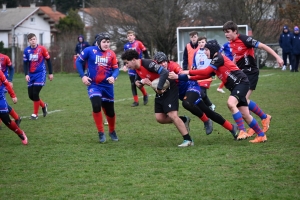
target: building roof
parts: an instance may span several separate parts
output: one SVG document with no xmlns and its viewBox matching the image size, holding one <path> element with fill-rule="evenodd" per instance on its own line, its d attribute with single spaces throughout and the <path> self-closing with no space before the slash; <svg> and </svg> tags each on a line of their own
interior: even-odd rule
<svg viewBox="0 0 300 200">
<path fill-rule="evenodd" d="M 58 23 L 61 17 L 62 18 L 66 17 L 67 16 L 57 11 L 56 10 L 56 9 L 51 8 L 47 6 L 40 6 L 39 9 L 39 13 L 43 13 L 42 12 L 46 15 L 50 17 L 50 19 L 56 23 Z"/>
<path fill-rule="evenodd" d="M 39 8 L 37 7 L 33 8 L 29 7 L 19 7 L 15 8 L 8 8 L 4 10 L 2 9 L 0 13 L 0 30 L 11 30 L 13 26 L 16 27 L 20 25 L 21 23 L 27 19 L 36 12 L 37 12 Z"/>
<path fill-rule="evenodd" d="M 45 6 L 38 7 L 32 6 L 28 7 L 22 7 L 2 9 L 0 12 L 0 30 L 4 31 L 11 30 L 12 26 L 17 27 L 21 24 L 31 16 L 37 13 L 40 16 L 50 23 L 51 31 L 56 31 L 56 30 L 53 25 L 58 23 L 60 18 L 64 18 L 66 16 L 65 15 L 49 7 Z"/>
</svg>

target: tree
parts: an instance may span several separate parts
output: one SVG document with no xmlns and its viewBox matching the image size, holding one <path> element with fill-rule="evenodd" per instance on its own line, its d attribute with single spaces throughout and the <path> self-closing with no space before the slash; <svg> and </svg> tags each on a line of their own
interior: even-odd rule
<svg viewBox="0 0 300 200">
<path fill-rule="evenodd" d="M 122 24 L 119 24 L 118 27 L 119 39 L 118 44 L 123 45 L 126 41 L 126 32 L 132 28 L 137 34 L 137 38 L 143 42 L 147 47 L 151 53 L 155 50 L 164 52 L 169 55 L 173 55 L 173 51 L 176 44 L 176 30 L 182 20 L 185 16 L 184 12 L 188 1 L 184 0 L 167 0 L 157 1 L 151 0 L 135 1 L 137 0 L 119 1 L 114 0 L 110 1 L 101 0 L 99 1 L 93 1 L 93 5 L 96 7 L 103 7 L 103 6 L 116 8 L 120 10 L 123 14 L 123 18 L 121 18 Z M 113 26 L 112 21 L 107 21 L 103 20 L 103 17 L 100 17 L 96 20 L 107 24 L 107 23 Z M 134 18 L 135 22 L 129 21 L 124 18 L 127 14 Z M 101 26 L 102 28 L 106 26 Z"/>
<path fill-rule="evenodd" d="M 289 25 L 289 27 L 293 27 L 296 25 L 300 26 L 300 15 L 299 11 L 300 7 L 300 0 L 289 0 L 291 1 L 287 1 L 286 4 L 280 3 L 279 6 L 279 15 L 282 20 L 282 23 L 285 24 Z"/>
</svg>

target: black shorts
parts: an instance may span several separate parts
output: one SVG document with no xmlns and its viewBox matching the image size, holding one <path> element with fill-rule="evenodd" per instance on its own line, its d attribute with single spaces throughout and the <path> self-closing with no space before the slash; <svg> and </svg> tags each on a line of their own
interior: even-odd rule
<svg viewBox="0 0 300 200">
<path fill-rule="evenodd" d="M 237 107 L 245 106 L 249 106 L 248 105 L 246 97 L 247 93 L 249 90 L 249 84 L 247 83 L 241 83 L 237 85 L 231 90 L 231 94 L 230 95 L 235 97 L 238 101 Z"/>
<path fill-rule="evenodd" d="M 247 76 L 250 83 L 250 90 L 255 90 L 258 82 L 259 74 L 259 70 L 258 70 L 254 73 L 249 74 L 245 73 Z"/>
<path fill-rule="evenodd" d="M 161 95 L 156 94 L 155 101 L 155 105 L 154 109 L 155 113 L 164 113 L 166 114 L 170 112 L 171 111 L 178 111 L 179 107 L 178 91 L 178 87 L 175 85 L 173 85 Z"/>
</svg>

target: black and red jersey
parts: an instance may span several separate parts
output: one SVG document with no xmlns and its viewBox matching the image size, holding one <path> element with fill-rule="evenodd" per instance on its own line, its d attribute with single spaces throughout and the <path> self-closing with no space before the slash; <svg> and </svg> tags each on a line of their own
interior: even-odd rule
<svg viewBox="0 0 300 200">
<path fill-rule="evenodd" d="M 236 85 L 243 82 L 249 82 L 247 76 L 236 66 L 234 62 L 233 62 L 227 57 L 219 52 L 218 53 L 215 57 L 214 57 L 209 65 L 206 69 L 200 70 L 190 70 L 189 73 L 191 75 L 195 75 L 200 79 L 204 79 L 208 78 L 212 76 L 212 73 L 215 73 L 218 77 L 224 84 L 227 89 L 232 90 L 234 87 Z"/>
<path fill-rule="evenodd" d="M 164 84 L 166 81 L 168 77 L 169 71 L 152 60 L 150 59 L 141 59 L 141 63 L 139 69 L 135 69 L 137 74 L 136 76 L 136 80 L 140 80 L 146 78 L 147 78 L 151 81 L 152 81 L 157 78 L 160 78 L 159 81 L 157 88 L 158 89 L 162 89 Z M 175 82 L 168 79 L 171 82 Z"/>
<path fill-rule="evenodd" d="M 254 48 L 257 48 L 260 42 L 247 35 L 239 34 L 235 40 L 230 41 L 229 45 L 236 62 L 236 64 L 244 73 L 249 74 L 255 73 L 259 70 L 258 69 L 255 59 L 255 55 Z"/>
</svg>

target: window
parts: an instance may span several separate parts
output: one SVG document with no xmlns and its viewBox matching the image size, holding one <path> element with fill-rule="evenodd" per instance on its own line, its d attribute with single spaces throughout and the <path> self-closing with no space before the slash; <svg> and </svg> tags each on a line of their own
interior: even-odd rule
<svg viewBox="0 0 300 200">
<path fill-rule="evenodd" d="M 43 33 L 40 33 L 39 36 L 39 44 L 42 45 L 43 45 Z"/>
<path fill-rule="evenodd" d="M 30 19 L 30 24 L 33 24 L 31 25 L 35 24 L 35 19 L 36 18 L 32 17 Z"/>
</svg>

